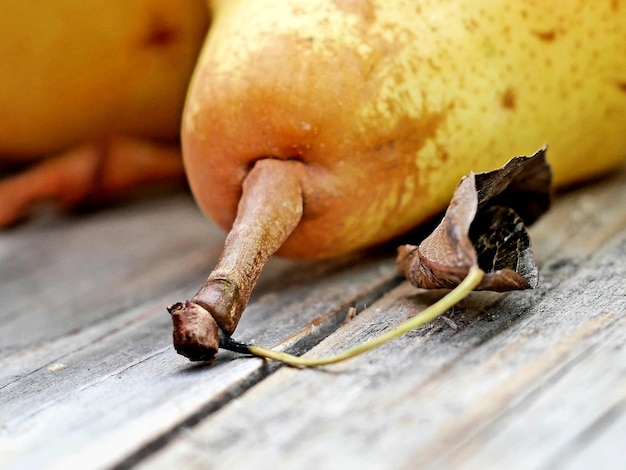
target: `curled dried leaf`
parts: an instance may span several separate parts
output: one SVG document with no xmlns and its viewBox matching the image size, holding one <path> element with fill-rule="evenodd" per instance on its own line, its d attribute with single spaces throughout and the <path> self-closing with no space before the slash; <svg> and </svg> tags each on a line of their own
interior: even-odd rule
<svg viewBox="0 0 626 470">
<path fill-rule="evenodd" d="M 546 148 L 542 148 L 531 157 L 516 157 L 500 169 L 480 174 L 471 173 L 462 179 L 440 224 L 419 246 L 407 245 L 398 248 L 397 268 L 418 288 L 453 288 L 465 278 L 472 267 L 478 267 L 486 273 L 477 289 L 482 290 L 504 291 L 533 288 L 538 285 L 538 270 L 533 257 L 530 240 L 526 227 L 538 219 L 550 207 L 551 193 L 551 170 L 546 160 Z"/>
</svg>

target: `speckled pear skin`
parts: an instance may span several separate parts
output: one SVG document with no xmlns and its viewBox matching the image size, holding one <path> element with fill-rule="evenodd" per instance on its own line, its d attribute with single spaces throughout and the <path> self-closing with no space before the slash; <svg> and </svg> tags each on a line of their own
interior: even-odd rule
<svg viewBox="0 0 626 470">
<path fill-rule="evenodd" d="M 303 162 L 305 176 L 301 180 L 305 208 L 302 219 L 278 252 L 294 258 L 326 258 L 388 240 L 421 223 L 444 208 L 461 176 L 471 171 L 485 171 L 501 166 L 513 156 L 531 154 L 546 143 L 557 186 L 596 176 L 623 163 L 626 150 L 626 6 L 614 1 L 509 2 L 505 0 L 427 1 L 380 0 L 224 0 L 211 2 L 213 21 L 191 83 L 183 117 L 182 134 L 184 161 L 193 192 L 204 213 L 228 230 L 235 218 L 243 180 L 256 161 L 268 158 Z"/>
</svg>

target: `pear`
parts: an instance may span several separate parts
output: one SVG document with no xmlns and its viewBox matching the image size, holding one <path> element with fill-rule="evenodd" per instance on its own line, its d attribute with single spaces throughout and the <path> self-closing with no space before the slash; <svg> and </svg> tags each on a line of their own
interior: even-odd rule
<svg viewBox="0 0 626 470">
<path fill-rule="evenodd" d="M 83 2 L 68 0 L 20 1 L 2 0 L 0 10 L 0 101 L 1 105 L 0 146 L 0 167 L 11 162 L 33 162 L 103 136 L 114 134 L 149 139 L 178 140 L 180 121 L 187 86 L 208 25 L 208 12 L 203 0 L 180 0 L 174 5 L 166 0 L 94 0 Z"/>
<path fill-rule="evenodd" d="M 626 151 L 626 8 L 615 1 L 510 2 L 505 0 L 384 0 L 215 0 L 210 2 L 213 21 L 190 84 L 182 124 L 183 157 L 190 185 L 202 211 L 230 232 L 223 255 L 205 285 L 191 301 L 172 306 L 175 347 L 192 359 L 211 359 L 219 342 L 233 333 L 264 263 L 273 252 L 300 259 L 326 258 L 370 246 L 400 235 L 443 210 L 460 178 L 469 171 L 482 172 L 501 166 L 512 156 L 528 154 L 548 143 L 556 185 L 564 185 L 595 176 L 623 163 Z"/>
<path fill-rule="evenodd" d="M 562 185 L 593 176 L 622 162 L 626 153 L 626 10 L 609 1 L 526 4 L 513 5 L 505 0 L 429 1 L 286 0 L 212 1 L 214 19 L 190 86 L 182 129 L 183 151 L 188 177 L 197 200 L 205 212 L 227 230 L 233 225 L 244 179 L 256 162 L 265 158 L 301 163 L 304 217 L 280 249 L 280 254 L 301 258 L 325 258 L 377 243 L 404 232 L 443 209 L 461 176 L 471 170 L 479 172 L 498 167 L 511 157 L 530 153 L 547 143 L 556 183 Z"/>
<path fill-rule="evenodd" d="M 29 215 L 36 203 L 45 199 L 68 209 L 81 205 L 97 205 L 124 198 L 146 185 L 184 185 L 184 172 L 180 154 L 179 133 L 182 110 L 188 83 L 208 25 L 208 10 L 203 0 L 183 0 L 174 3 L 166 0 L 94 0 L 82 3 L 70 0 L 19 1 L 0 0 L 0 104 L 0 228 L 11 225 Z"/>
</svg>

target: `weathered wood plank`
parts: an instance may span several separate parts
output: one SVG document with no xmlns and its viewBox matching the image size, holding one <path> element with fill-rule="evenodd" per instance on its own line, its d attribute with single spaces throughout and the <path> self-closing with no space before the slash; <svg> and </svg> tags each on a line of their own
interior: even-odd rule
<svg viewBox="0 0 626 470">
<path fill-rule="evenodd" d="M 557 206 L 533 230 L 535 249 L 542 268 L 542 282 L 538 290 L 501 295 L 476 293 L 449 315 L 458 328 L 438 320 L 376 351 L 344 363 L 316 370 L 282 369 L 192 428 L 184 430 L 170 445 L 142 463 L 141 468 L 168 468 L 174 465 L 187 468 L 386 468 L 455 468 L 462 465 L 471 468 L 574 468 L 593 461 L 605 448 L 612 451 L 602 455 L 603 468 L 623 468 L 623 441 L 626 417 L 626 193 L 626 173 L 560 197 Z M 320 356 L 334 353 L 374 336 L 422 310 L 439 294 L 415 290 L 404 283 L 319 344 L 308 354 Z"/>
<path fill-rule="evenodd" d="M 216 257 L 222 235 L 212 225 L 205 222 L 188 198 L 180 196 L 169 199 L 159 199 L 75 219 L 46 219 L 6 232 L 0 232 L 0 296 L 3 300 L 0 310 L 3 340 L 1 344 L 3 356 L 11 351 L 30 347 L 62 337 L 71 331 L 107 318 L 146 299 L 183 276 L 174 286 L 179 287 L 191 281 L 201 279 L 198 272 Z"/>
<path fill-rule="evenodd" d="M 184 422 L 193 421 L 215 409 L 275 370 L 259 360 L 236 360 L 225 352 L 211 368 L 195 366 L 176 354 L 171 345 L 171 323 L 164 306 L 193 294 L 217 258 L 224 237 L 199 214 L 190 198 L 176 198 L 99 213 L 80 220 L 61 221 L 57 219 L 43 221 L 0 235 L 0 276 L 3 302 L 0 306 L 2 349 L 0 395 L 0 465 L 4 468 L 41 468 L 72 463 L 89 469 L 115 465 L 162 438 Z M 336 328 L 344 320 L 348 307 L 371 302 L 398 282 L 391 256 L 377 257 L 350 257 L 330 262 L 299 264 L 274 259 L 264 273 L 236 335 L 243 340 L 253 339 L 302 352 Z"/>
<path fill-rule="evenodd" d="M 358 464 L 421 462 L 458 463 L 460 455 L 475 462 L 504 461 L 511 457 L 510 440 L 535 433 L 550 437 L 558 424 L 569 429 L 562 439 L 543 439 L 539 463 L 585 462 L 621 435 L 619 425 L 624 422 L 623 368 L 606 368 L 613 356 L 623 366 L 624 255 L 626 174 L 567 195 L 532 232 L 544 279 L 539 291 L 504 295 L 475 294 L 450 316 L 460 328 L 454 330 L 444 321 L 437 322 L 372 354 L 340 366 L 314 371 L 281 370 L 268 379 L 276 366 L 223 353 L 213 368 L 192 367 L 170 349 L 170 323 L 163 306 L 195 292 L 218 254 L 224 236 L 201 217 L 189 199 L 174 198 L 108 211 L 78 220 L 44 220 L 0 236 L 1 349 L 0 463 L 9 468 L 81 465 L 90 469 L 125 464 L 148 454 L 180 430 L 182 438 L 148 463 L 161 467 L 176 462 L 240 466 L 265 462 L 306 466 L 307 461 Z M 349 258 L 328 263 L 298 264 L 274 260 L 265 273 L 237 334 L 242 339 L 302 352 L 325 336 L 341 322 L 349 305 L 370 303 L 396 282 L 391 257 Z M 412 290 L 405 283 L 315 348 L 313 355 L 342 349 L 377 333 L 423 308 L 439 294 Z M 570 409 L 587 406 L 584 417 L 573 421 L 560 405 L 568 390 Z M 581 388 L 589 387 L 591 399 L 585 400 Z M 197 429 L 186 429 L 201 419 Z M 527 446 L 514 449 L 521 455 Z"/>
</svg>

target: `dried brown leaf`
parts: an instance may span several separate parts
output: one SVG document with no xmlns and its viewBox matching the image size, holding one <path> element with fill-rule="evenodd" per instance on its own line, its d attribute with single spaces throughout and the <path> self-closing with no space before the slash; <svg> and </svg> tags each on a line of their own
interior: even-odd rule
<svg viewBox="0 0 626 470">
<path fill-rule="evenodd" d="M 453 288 L 463 280 L 472 266 L 477 266 L 486 273 L 477 289 L 499 291 L 535 288 L 538 282 L 538 270 L 533 257 L 529 236 L 526 227 L 538 219 L 550 207 L 551 191 L 551 171 L 545 157 L 546 149 L 542 148 L 531 157 L 515 157 L 500 169 L 480 174 L 471 173 L 462 179 L 440 224 L 419 246 L 407 245 L 398 248 L 397 268 L 418 288 Z"/>
</svg>

